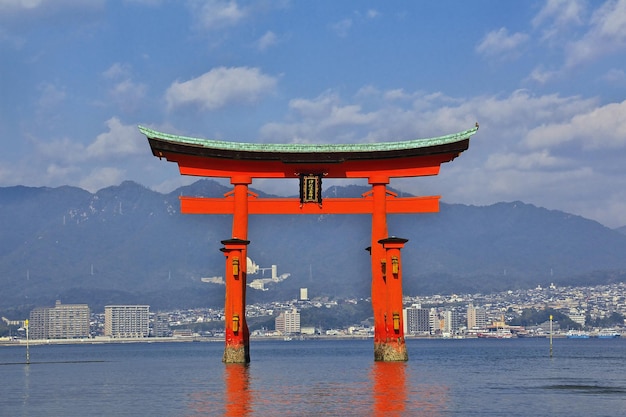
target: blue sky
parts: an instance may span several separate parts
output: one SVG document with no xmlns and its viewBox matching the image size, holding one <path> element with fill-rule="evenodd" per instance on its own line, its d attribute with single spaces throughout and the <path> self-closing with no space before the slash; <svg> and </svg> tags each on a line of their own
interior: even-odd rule
<svg viewBox="0 0 626 417">
<path fill-rule="evenodd" d="M 79 186 L 92 192 L 130 179 L 162 193 L 197 179 L 180 177 L 176 165 L 153 158 L 145 138 L 136 130 L 139 124 L 165 132 L 216 139 L 271 143 L 342 143 L 375 142 L 438 136 L 471 128 L 478 121 L 481 126 L 468 151 L 450 164 L 444 164 L 438 177 L 393 180 L 391 186 L 420 195 L 441 195 L 444 202 L 481 205 L 518 200 L 591 218 L 611 227 L 626 226 L 626 1 L 408 1 L 402 2 L 338 1 L 62 0 L 0 0 L 0 186 Z M 286 195 L 296 195 L 296 184 L 259 179 L 252 185 L 264 191 Z"/>
</svg>

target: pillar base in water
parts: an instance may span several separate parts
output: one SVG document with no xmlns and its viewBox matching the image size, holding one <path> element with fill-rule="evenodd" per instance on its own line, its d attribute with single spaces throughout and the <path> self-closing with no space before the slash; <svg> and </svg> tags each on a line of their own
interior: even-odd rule
<svg viewBox="0 0 626 417">
<path fill-rule="evenodd" d="M 375 343 L 374 349 L 374 353 L 375 361 L 393 362 L 396 361 L 408 361 L 408 353 L 406 349 L 406 345 L 404 343 L 392 342 L 382 342 L 380 343 Z"/>
<path fill-rule="evenodd" d="M 243 345 L 241 346 L 227 346 L 224 351 L 222 362 L 227 363 L 250 363 L 249 348 Z"/>
</svg>

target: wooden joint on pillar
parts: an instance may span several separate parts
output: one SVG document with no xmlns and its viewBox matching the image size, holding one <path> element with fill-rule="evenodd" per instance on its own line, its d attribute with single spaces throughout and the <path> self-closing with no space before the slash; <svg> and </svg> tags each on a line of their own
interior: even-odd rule
<svg viewBox="0 0 626 417">
<path fill-rule="evenodd" d="M 248 185 L 252 183 L 252 179 L 250 176 L 244 175 L 239 175 L 231 177 L 230 182 L 231 184 L 236 185 Z"/>
<path fill-rule="evenodd" d="M 248 197 L 249 196 L 254 198 L 258 198 L 259 195 L 253 191 L 247 190 Z M 233 197 L 235 193 L 235 191 L 234 189 L 229 191 L 224 194 L 224 197 Z"/>
<path fill-rule="evenodd" d="M 370 176 L 368 179 L 368 183 L 372 185 L 377 184 L 381 184 L 386 185 L 390 183 L 390 177 L 385 175 L 373 175 L 375 176 Z"/>
</svg>

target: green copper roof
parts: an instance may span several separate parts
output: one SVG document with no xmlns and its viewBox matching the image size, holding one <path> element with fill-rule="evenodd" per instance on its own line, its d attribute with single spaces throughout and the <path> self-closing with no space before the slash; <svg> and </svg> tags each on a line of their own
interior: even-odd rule
<svg viewBox="0 0 626 417">
<path fill-rule="evenodd" d="M 409 149 L 424 148 L 455 143 L 467 139 L 478 131 L 478 124 L 473 128 L 465 131 L 438 137 L 402 141 L 354 144 L 276 144 L 221 141 L 180 136 L 159 132 L 139 125 L 139 130 L 150 139 L 159 140 L 202 148 L 223 150 L 227 151 L 275 153 L 338 153 L 396 151 Z"/>
</svg>

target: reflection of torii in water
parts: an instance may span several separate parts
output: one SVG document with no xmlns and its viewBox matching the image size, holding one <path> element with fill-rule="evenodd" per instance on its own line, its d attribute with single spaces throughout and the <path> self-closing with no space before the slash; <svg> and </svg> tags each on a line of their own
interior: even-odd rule
<svg viewBox="0 0 626 417">
<path fill-rule="evenodd" d="M 282 281 L 286 279 L 290 276 L 290 273 L 280 274 L 282 275 L 278 276 L 277 271 L 277 265 L 273 265 L 269 268 L 262 268 L 258 265 L 252 260 L 248 256 L 247 261 L 247 274 L 252 275 L 256 274 L 261 270 L 261 276 L 263 277 L 266 270 L 271 270 L 271 278 L 264 278 L 254 279 L 248 284 L 251 288 L 264 291 L 268 291 L 268 288 L 265 288 L 265 284 L 270 283 L 277 283 Z"/>
</svg>

